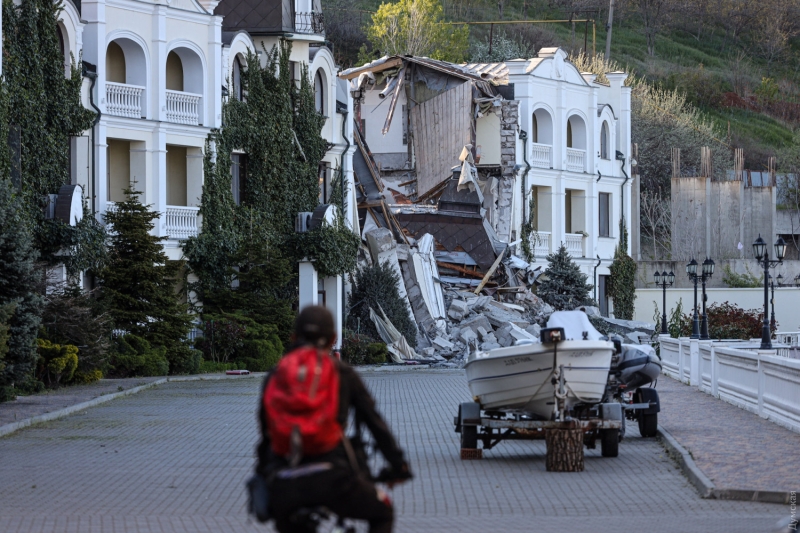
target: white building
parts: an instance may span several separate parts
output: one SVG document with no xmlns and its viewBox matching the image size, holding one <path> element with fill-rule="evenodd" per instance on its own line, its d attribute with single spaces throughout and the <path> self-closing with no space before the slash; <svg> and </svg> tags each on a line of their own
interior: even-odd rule
<svg viewBox="0 0 800 533">
<path fill-rule="evenodd" d="M 84 104 L 99 111 L 97 126 L 72 141 L 72 182 L 82 185 L 99 220 L 116 202 L 124 199 L 123 190 L 131 186 L 142 192 L 141 200 L 162 214 L 154 232 L 168 238 L 164 248 L 171 260 L 181 257 L 181 241 L 199 232 L 198 214 L 203 182 L 203 152 L 206 139 L 212 128 L 220 128 L 223 97 L 241 98 L 240 70 L 246 67 L 245 57 L 248 50 L 258 53 L 285 38 L 293 42 L 292 62 L 298 77 L 301 63 L 307 64 L 317 87 L 318 107 L 328 118 L 321 134 L 332 146 L 321 163 L 321 201 L 328 202 L 335 171 L 344 164 L 346 178 L 352 177 L 351 152 L 346 152 L 349 122 L 344 117 L 353 110 L 349 93 L 339 88 L 332 54 L 325 45 L 320 6 L 311 6 L 307 0 L 266 0 L 257 7 L 281 21 L 277 26 L 254 10 L 241 17 L 245 3 L 239 0 L 165 0 L 82 0 L 79 10 L 71 0 L 65 0 L 59 23 L 67 75 L 71 58 L 81 57 L 88 66 L 84 82 Z M 235 155 L 234 178 L 240 171 L 239 154 Z M 351 207 L 348 219 L 358 221 Z"/>
<path fill-rule="evenodd" d="M 537 258 L 546 256 L 563 242 L 591 281 L 598 256 L 603 261 L 597 269 L 597 297 L 604 312 L 608 301 L 605 295 L 606 276 L 618 242 L 620 217 L 624 217 L 630 232 L 631 218 L 631 90 L 623 84 L 628 75 L 621 72 L 607 74 L 608 84 L 598 82 L 595 75 L 581 72 L 567 60 L 563 50 L 545 47 L 535 59 L 508 61 L 509 82 L 514 84 L 514 98 L 519 101 L 519 127 L 528 134 L 524 146 L 531 169 L 528 173 L 526 190 L 535 197 L 536 209 L 533 221 L 540 237 L 534 252 Z M 514 228 L 520 226 L 528 201 L 521 198 L 521 187 L 515 187 Z M 521 143 L 517 153 L 517 163 L 526 166 Z M 517 174 L 517 180 L 523 179 L 524 170 Z"/>
<path fill-rule="evenodd" d="M 367 88 L 360 111 L 361 130 L 386 183 L 385 201 L 396 211 L 404 209 L 393 196 L 392 190 L 421 203 L 429 203 L 458 161 L 463 146 L 471 145 L 483 193 L 484 217 L 499 238 L 511 244 L 519 238 L 522 222 L 529 217 L 529 200 L 532 194 L 536 205 L 532 221 L 538 237 L 532 245 L 537 264 L 543 264 L 545 257 L 563 243 L 581 268 L 597 286 L 597 298 L 605 315 L 609 308 L 604 286 L 619 238 L 619 218 L 624 216 L 630 232 L 631 210 L 631 170 L 630 88 L 624 86 L 626 73 L 607 73 L 608 84 L 598 82 L 595 75 L 580 72 L 559 48 L 543 48 L 534 59 L 460 66 L 418 58 L 390 58 L 341 73 L 355 85 Z M 416 64 L 411 71 L 412 82 L 398 95 L 394 115 L 387 133 L 383 135 L 393 90 L 401 63 Z M 503 98 L 456 90 L 465 81 L 491 83 Z M 368 70 L 375 83 L 370 85 L 363 77 Z M 597 281 L 593 281 L 598 256 Z M 408 173 L 417 172 L 413 181 Z"/>
</svg>

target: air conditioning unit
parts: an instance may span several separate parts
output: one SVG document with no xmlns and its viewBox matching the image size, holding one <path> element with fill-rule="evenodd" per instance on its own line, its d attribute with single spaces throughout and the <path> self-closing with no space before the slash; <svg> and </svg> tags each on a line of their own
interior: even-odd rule
<svg viewBox="0 0 800 533">
<path fill-rule="evenodd" d="M 312 212 L 301 212 L 296 215 L 295 222 L 295 233 L 305 233 L 309 231 L 311 223 L 312 216 Z"/>
</svg>

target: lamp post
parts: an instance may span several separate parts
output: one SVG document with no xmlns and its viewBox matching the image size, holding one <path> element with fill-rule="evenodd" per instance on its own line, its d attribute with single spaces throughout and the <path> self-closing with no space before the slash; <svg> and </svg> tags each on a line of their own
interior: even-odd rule
<svg viewBox="0 0 800 533">
<path fill-rule="evenodd" d="M 697 309 L 697 286 L 698 282 L 697 269 L 698 263 L 693 257 L 686 267 L 686 271 L 689 278 L 693 281 L 694 287 L 694 304 L 693 309 L 692 332 L 690 338 L 695 339 L 699 339 L 700 335 L 699 320 Z"/>
<path fill-rule="evenodd" d="M 666 290 L 667 286 L 672 286 L 675 278 L 674 274 L 671 270 L 669 274 L 665 271 L 660 274 L 657 270 L 654 275 L 654 279 L 656 286 L 662 288 L 663 296 L 663 306 L 661 334 L 668 334 L 666 310 Z"/>
<path fill-rule="evenodd" d="M 777 240 L 774 245 L 776 260 L 770 260 L 766 243 L 760 235 L 753 244 L 754 257 L 762 264 L 764 271 L 764 316 L 762 330 L 762 340 L 760 349 L 765 350 L 772 350 L 770 326 L 768 318 L 769 304 L 769 268 L 781 264 L 785 254 L 786 243 L 780 236 Z"/>
<path fill-rule="evenodd" d="M 706 291 L 706 280 L 711 278 L 714 272 L 715 264 L 713 260 L 709 258 L 706 258 L 702 265 L 702 319 L 700 340 L 709 340 L 708 327 L 708 321 L 706 307 L 707 298 Z"/>
</svg>

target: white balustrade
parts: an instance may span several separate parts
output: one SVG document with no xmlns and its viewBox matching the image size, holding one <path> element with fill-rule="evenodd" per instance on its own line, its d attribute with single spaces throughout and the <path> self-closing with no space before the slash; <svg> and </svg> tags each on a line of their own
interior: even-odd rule
<svg viewBox="0 0 800 533">
<path fill-rule="evenodd" d="M 551 253 L 551 233 L 540 231 L 538 232 L 533 232 L 530 237 L 531 246 L 534 256 L 543 257 Z"/>
<path fill-rule="evenodd" d="M 572 148 L 566 148 L 567 162 L 567 170 L 574 172 L 585 172 L 585 164 L 586 154 L 585 150 L 581 150 Z"/>
<path fill-rule="evenodd" d="M 576 257 L 584 257 L 583 246 L 583 234 L 577 234 L 565 233 L 565 244 L 568 252 L 571 256 Z"/>
<path fill-rule="evenodd" d="M 145 87 L 133 85 L 110 82 L 106 82 L 106 114 L 132 118 L 142 118 L 142 103 Z"/>
<path fill-rule="evenodd" d="M 184 124 L 199 125 L 199 108 L 202 95 L 180 91 L 166 90 L 166 117 L 167 121 Z"/>
<path fill-rule="evenodd" d="M 549 169 L 553 167 L 552 162 L 552 146 L 548 145 L 532 143 L 531 166 L 538 168 L 545 168 Z"/>
<path fill-rule="evenodd" d="M 198 234 L 198 219 L 199 207 L 177 206 L 166 206 L 166 233 L 170 239 L 183 240 Z"/>
<path fill-rule="evenodd" d="M 774 350 L 770 352 L 754 348 L 752 341 L 699 341 L 686 338 L 675 339 L 660 335 L 659 346 L 663 373 L 686 383 L 690 368 L 695 367 L 699 369 L 699 378 L 693 385 L 702 391 L 720 399 L 761 416 L 796 432 L 800 432 L 800 370 L 800 360 L 778 355 L 781 349 L 788 350 L 788 346 L 773 343 Z"/>
</svg>

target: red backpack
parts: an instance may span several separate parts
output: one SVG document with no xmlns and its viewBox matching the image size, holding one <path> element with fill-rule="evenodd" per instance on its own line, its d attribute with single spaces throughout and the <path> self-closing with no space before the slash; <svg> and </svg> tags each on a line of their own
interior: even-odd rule
<svg viewBox="0 0 800 533">
<path fill-rule="evenodd" d="M 312 347 L 301 347 L 284 356 L 275 369 L 266 388 L 263 399 L 273 451 L 279 456 L 286 457 L 292 452 L 292 433 L 300 434 L 303 455 L 318 455 L 332 450 L 342 438 L 342 429 L 337 417 L 339 406 L 339 375 L 332 358 Z"/>
</svg>

